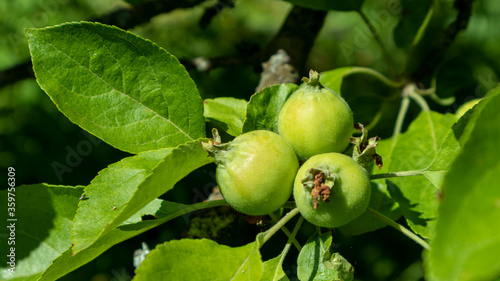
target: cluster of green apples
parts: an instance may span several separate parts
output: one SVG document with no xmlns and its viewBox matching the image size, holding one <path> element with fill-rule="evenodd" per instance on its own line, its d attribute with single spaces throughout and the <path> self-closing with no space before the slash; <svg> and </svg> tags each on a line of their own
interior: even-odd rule
<svg viewBox="0 0 500 281">
<path fill-rule="evenodd" d="M 258 130 L 243 134 L 216 150 L 214 154 L 217 163 L 216 180 L 226 201 L 239 212 L 250 215 L 265 215 L 277 210 L 290 199 L 293 191 L 293 197 L 300 212 L 307 221 L 319 226 L 332 228 L 341 226 L 353 220 L 365 211 L 369 203 L 371 191 L 368 172 L 349 156 L 342 154 L 348 146 L 353 130 L 353 115 L 349 106 L 341 96 L 319 83 L 319 74 L 311 70 L 309 78 L 304 78 L 305 83 L 294 92 L 281 109 L 278 121 L 278 134 L 270 131 Z"/>
</svg>

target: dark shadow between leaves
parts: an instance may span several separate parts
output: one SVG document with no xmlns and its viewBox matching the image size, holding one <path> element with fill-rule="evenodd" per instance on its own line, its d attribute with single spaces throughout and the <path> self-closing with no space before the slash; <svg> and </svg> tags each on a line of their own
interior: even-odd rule
<svg viewBox="0 0 500 281">
<path fill-rule="evenodd" d="M 414 224 L 422 226 L 427 226 L 427 222 L 433 219 L 422 218 L 423 213 L 412 210 L 420 204 L 413 204 L 406 198 L 404 196 L 399 187 L 390 181 L 386 180 L 387 185 L 389 193 L 390 193 L 392 198 L 398 202 L 403 213 L 406 219 L 411 220 Z"/>
<path fill-rule="evenodd" d="M 316 246 L 314 250 L 314 263 L 312 271 L 308 281 L 313 281 L 315 276 L 316 276 L 319 269 L 319 262 L 322 262 L 322 258 L 321 260 L 320 255 L 321 241 L 320 236 L 317 232 L 316 237 Z"/>
<path fill-rule="evenodd" d="M 70 247 L 71 243 L 68 237 L 71 225 L 71 221 L 75 213 L 78 200 L 84 188 L 71 188 L 51 186 L 43 184 L 16 186 L 15 195 L 15 216 L 11 218 L 18 221 L 7 221 L 10 217 L 4 217 L 8 225 L 15 226 L 15 235 L 8 234 L 15 239 L 1 241 L 6 245 L 5 250 L 10 251 L 2 256 L 3 265 L 6 265 L 5 258 L 10 259 L 7 255 L 10 253 L 11 247 L 15 247 L 15 256 L 16 264 L 20 263 L 34 255 L 47 255 L 43 258 L 29 261 L 29 269 L 21 272 L 15 272 L 27 276 L 32 276 L 32 274 L 39 274 L 38 270 L 43 266 L 50 264 L 50 259 L 54 253 L 45 249 L 50 248 L 54 251 L 61 252 Z M 7 204 L 4 204 L 5 210 L 1 212 L 8 215 Z M 15 245 L 9 241 L 15 241 Z"/>
<path fill-rule="evenodd" d="M 402 215 L 401 211 L 399 207 L 394 210 L 395 200 L 386 193 L 379 188 L 378 184 L 383 184 L 372 181 L 371 184 L 371 195 L 370 200 L 369 207 L 382 213 L 392 219 L 395 220 L 399 219 Z M 365 212 L 354 220 L 338 228 L 342 233 L 349 236 L 354 235 L 359 235 L 364 233 L 373 231 L 383 227 L 387 226 L 387 224 L 379 220 L 374 218 L 372 215 Z"/>
<path fill-rule="evenodd" d="M 187 223 L 192 212 L 197 210 L 193 206 L 167 201 L 163 201 L 158 209 L 152 214 L 151 212 L 147 213 L 141 214 L 141 221 L 132 222 L 118 226 L 118 228 L 124 231 L 145 231 L 150 228 L 161 224 L 178 217 L 183 216 Z"/>
<path fill-rule="evenodd" d="M 37 249 L 48 237 L 50 232 L 54 227 L 54 221 L 56 218 L 56 213 L 51 196 L 47 190 L 41 185 L 19 186 L 16 191 L 16 209 L 15 218 L 18 220 L 15 223 L 15 238 L 16 260 L 18 262 L 29 256 L 31 252 Z"/>
<path fill-rule="evenodd" d="M 474 107 L 466 112 L 452 127 L 453 132 L 456 139 L 459 140 L 462 136 L 467 125 L 468 125 L 471 115 L 476 107 L 475 105 Z"/>
</svg>

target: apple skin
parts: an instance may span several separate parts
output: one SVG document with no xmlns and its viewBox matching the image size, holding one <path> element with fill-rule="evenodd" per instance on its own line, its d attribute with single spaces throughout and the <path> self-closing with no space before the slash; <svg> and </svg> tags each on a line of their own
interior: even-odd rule
<svg viewBox="0 0 500 281">
<path fill-rule="evenodd" d="M 357 163 L 351 157 L 338 153 L 327 153 L 313 156 L 301 166 L 297 174 L 294 184 L 294 197 L 299 211 L 306 220 L 315 225 L 323 227 L 332 228 L 338 227 L 346 224 L 361 215 L 367 208 L 370 200 L 371 192 L 371 187 L 368 173 Z M 333 185 L 330 190 L 329 202 L 324 202 L 320 199 L 316 210 L 314 207 L 310 188 L 304 186 L 303 180 L 308 174 L 311 169 L 320 169 L 327 170 L 333 179 Z"/>
<path fill-rule="evenodd" d="M 278 133 L 286 139 L 292 146 L 301 161 L 305 161 L 312 156 L 323 153 L 334 152 L 343 152 L 349 144 L 349 139 L 352 135 L 353 129 L 353 115 L 349 106 L 342 97 L 330 89 L 321 86 L 314 76 L 309 79 L 305 79 L 310 82 L 304 84 L 286 101 L 279 114 L 278 121 Z"/>
<path fill-rule="evenodd" d="M 215 152 L 217 166 L 216 173 L 216 179 L 224 198 L 233 208 L 242 213 L 255 216 L 268 214 L 280 208 L 291 196 L 295 176 L 299 165 L 297 157 L 293 149 L 287 141 L 277 134 L 269 131 L 257 130 L 240 135 L 222 149 Z"/>
</svg>

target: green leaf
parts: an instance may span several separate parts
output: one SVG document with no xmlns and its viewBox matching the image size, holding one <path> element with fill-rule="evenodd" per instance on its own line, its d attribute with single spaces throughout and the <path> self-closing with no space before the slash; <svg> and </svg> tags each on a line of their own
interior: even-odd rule
<svg viewBox="0 0 500 281">
<path fill-rule="evenodd" d="M 479 113 L 472 115 L 473 112 L 480 112 L 484 107 L 485 103 L 481 103 L 462 116 L 451 128 L 444 139 L 438 152 L 431 165 L 423 171 L 424 175 L 430 180 L 433 181 L 436 186 L 442 186 L 442 182 L 444 179 L 445 174 L 465 143 L 468 139 L 472 130 L 476 124 L 477 118 L 480 114 Z"/>
<path fill-rule="evenodd" d="M 299 253 L 297 264 L 298 263 L 297 273 L 299 280 L 313 280 L 318 281 L 325 280 L 339 280 L 352 281 L 354 278 L 354 269 L 350 263 L 338 253 L 330 254 L 330 249 L 332 241 L 332 236 L 330 231 L 323 234 L 316 233 L 312 235 Z"/>
<path fill-rule="evenodd" d="M 395 179 L 380 181 L 376 180 L 371 183 L 377 183 L 380 192 L 372 192 L 370 207 L 394 220 L 397 220 L 399 212 L 396 205 L 391 205 L 392 199 L 385 197 L 383 193 L 374 198 L 377 194 L 386 190 L 389 183 L 392 192 L 391 196 L 400 201 L 407 203 L 404 207 L 406 217 L 411 219 L 418 223 L 420 222 L 418 210 L 415 214 L 412 209 L 418 209 L 419 205 L 435 204 L 435 196 L 439 195 L 432 193 L 423 196 L 420 203 L 418 199 L 414 199 L 415 204 L 409 208 L 409 201 L 394 183 L 400 181 L 405 181 L 413 187 L 418 183 L 427 188 L 422 190 L 432 190 L 432 186 L 436 187 L 436 192 L 439 192 L 445 174 L 465 141 L 468 137 L 476 121 L 476 117 L 471 116 L 470 112 L 466 114 L 449 129 L 432 161 L 430 165 L 424 169 L 420 170 L 423 176 L 400 179 Z M 405 143 L 405 139 L 398 139 L 393 145 L 393 138 L 379 141 L 377 148 L 377 153 L 383 156 L 384 166 L 379 172 L 375 167 L 372 173 L 387 173 L 390 166 L 392 172 L 398 171 L 391 163 L 393 152 L 395 147 L 401 146 L 401 142 Z M 369 214 L 363 214 L 345 229 L 341 228 L 344 233 L 354 235 L 358 234 L 356 231 L 368 230 L 378 225 L 378 228 L 383 227 L 383 223 L 376 220 L 369 221 Z M 412 134 L 418 134 L 419 124 L 413 125 L 414 129 L 409 128 L 408 132 Z M 472 111 L 482 111 L 482 104 L 480 102 Z M 377 198 L 382 199 L 377 206 L 372 206 L 372 202 L 376 202 Z M 416 142 L 421 142 L 413 140 L 407 140 L 409 147 Z M 451 123 L 453 120 L 448 120 L 452 116 L 446 115 L 447 122 Z M 412 153 L 404 152 L 410 156 L 417 157 Z M 393 158 L 399 158 L 402 156 L 398 154 Z M 428 156 L 426 162 L 433 157 Z M 431 114 L 439 116 L 436 112 Z M 435 210 L 430 213 L 435 215 Z M 419 118 L 424 118 L 421 114 Z M 438 118 L 434 118 L 436 123 Z M 425 127 L 421 121 L 421 126 Z M 414 197 L 419 197 L 415 193 Z M 405 160 L 404 156 L 401 160 Z"/>
<path fill-rule="evenodd" d="M 2 246 L 0 276 L 2 280 L 36 280 L 51 263 L 58 256 L 71 246 L 70 235 L 70 230 L 80 197 L 83 191 L 83 187 L 56 186 L 45 184 L 37 184 L 35 185 L 23 185 L 15 188 L 14 196 L 15 200 L 15 221 L 8 221 L 7 202 L 2 202 L 0 209 L 2 215 L 2 219 L 7 225 L 14 224 L 15 228 L 15 240 L 2 239 Z M 8 266 L 10 251 L 10 247 L 15 247 L 15 274 L 8 273 Z M 0 198 L 8 198 L 7 190 L 0 192 Z M 8 241 L 14 241 L 15 245 L 8 244 Z M 8 233 L 3 228 L 2 233 Z"/>
<path fill-rule="evenodd" d="M 221 97 L 223 98 L 207 99 L 204 100 L 204 115 L 206 120 L 213 123 L 217 125 L 229 134 L 233 136 L 237 136 L 242 133 L 243 123 L 245 119 L 247 105 L 246 101 L 242 99 L 238 99 L 227 97 Z"/>
<path fill-rule="evenodd" d="M 16 240 L 23 243 L 16 243 L 16 274 L 14 279 L 1 269 L 3 280 L 38 280 L 42 274 L 41 280 L 56 280 L 86 263 L 92 260 L 111 247 L 123 241 L 146 231 L 176 217 L 201 209 L 226 204 L 223 200 L 218 201 L 204 202 L 192 205 L 184 205 L 156 199 L 119 226 L 97 241 L 93 246 L 73 255 L 71 247 L 70 232 L 72 221 L 75 214 L 80 197 L 83 191 L 83 187 L 52 186 L 45 184 L 22 186 L 16 188 L 16 218 L 24 223 L 16 223 Z M 149 213 L 159 218 L 155 220 L 141 221 L 141 216 Z M 2 196 L 7 192 L 1 191 L 0 195 Z M 6 214 L 6 209 L 1 213 Z"/>
<path fill-rule="evenodd" d="M 343 67 L 324 72 L 322 72 L 320 76 L 320 80 L 321 84 L 328 88 L 332 89 L 334 91 L 340 95 L 341 95 L 341 88 L 343 81 L 344 78 L 354 73 L 356 73 L 356 69 L 360 67 L 347 66 L 349 67 Z"/>
<path fill-rule="evenodd" d="M 71 246 L 56 259 L 43 274 L 40 281 L 49 281 L 56 280 L 70 272 L 87 263 L 94 259 L 111 247 L 130 238 L 138 235 L 150 229 L 158 226 L 170 220 L 183 215 L 187 221 L 189 213 L 198 210 L 211 207 L 220 206 L 227 203 L 223 200 L 197 203 L 193 205 L 185 205 L 156 199 L 120 225 L 97 240 L 93 245 L 77 253 L 73 253 Z M 142 221 L 141 217 L 146 214 L 151 214 L 159 219 Z"/>
<path fill-rule="evenodd" d="M 349 0 L 343 1 L 321 0 L 283 0 L 290 3 L 296 5 L 314 9 L 329 10 L 348 11 L 355 10 L 359 10 L 363 4 L 364 0 Z"/>
<path fill-rule="evenodd" d="M 282 84 L 264 88 L 262 91 L 253 94 L 247 106 L 246 119 L 243 125 L 243 133 L 255 130 L 268 130 L 278 133 L 278 121 L 279 113 L 285 102 L 298 87 L 296 84 Z"/>
<path fill-rule="evenodd" d="M 185 69 L 176 58 L 152 42 L 117 28 L 100 24 L 82 22 L 59 25 L 47 28 L 26 30 L 32 57 L 34 71 L 40 86 L 48 94 L 59 110 L 73 122 L 116 148 L 133 153 L 176 146 L 205 136 L 202 100 L 199 95 L 196 86 Z"/>
<path fill-rule="evenodd" d="M 439 208 L 439 219 L 436 225 L 435 234 L 431 242 L 431 249 L 425 260 L 428 280 L 492 280 L 500 275 L 500 186 L 497 181 L 500 173 L 500 163 L 499 159 L 500 151 L 498 144 L 500 137 L 500 116 L 497 111 L 500 106 L 500 88 L 496 88 L 489 97 L 481 102 L 483 109 L 472 114 L 477 116 L 477 121 L 461 152 L 452 164 L 450 169 L 444 180 L 442 198 Z"/>
<path fill-rule="evenodd" d="M 176 241 L 171 241 L 158 246 L 152 251 L 148 255 L 141 265 L 136 271 L 135 281 L 146 280 L 218 280 L 258 280 L 262 277 L 263 267 L 259 250 L 258 243 L 254 242 L 241 247 L 232 248 L 227 246 L 217 244 L 216 242 L 206 239 L 197 240 L 189 239 L 184 239 Z"/>
<path fill-rule="evenodd" d="M 380 81 L 389 86 L 396 87 L 402 86 L 399 83 L 391 80 L 375 70 L 370 68 L 363 67 L 347 66 L 327 71 L 321 73 L 320 77 L 320 81 L 322 85 L 331 89 L 340 95 L 341 95 L 341 88 L 344 78 L 353 74 L 366 74 L 378 79 Z"/>
<path fill-rule="evenodd" d="M 371 194 L 369 207 L 386 216 L 393 220 L 399 219 L 402 215 L 399 205 L 390 195 L 387 189 L 387 184 L 385 180 L 371 180 Z M 341 232 L 347 235 L 358 235 L 376 230 L 387 226 L 387 224 L 380 220 L 374 219 L 372 215 L 365 213 L 363 214 L 351 222 L 339 228 Z M 378 145 L 376 149 L 377 154 L 381 155 L 383 162 L 383 166 L 380 171 L 377 166 L 373 165 L 372 174 L 381 173 L 387 173 L 390 165 L 393 148 L 392 146 L 393 140 L 391 138 L 378 141 Z"/>
<path fill-rule="evenodd" d="M 280 255 L 267 261 L 263 263 L 263 275 L 261 279 L 263 281 L 289 281 L 289 278 L 288 278 L 283 270 L 282 266 L 282 262 L 283 254 Z"/>
<path fill-rule="evenodd" d="M 345 78 L 354 74 L 362 74 L 370 76 L 370 78 L 375 78 L 379 81 L 391 87 L 399 87 L 402 85 L 398 82 L 392 81 L 380 73 L 370 68 L 362 67 L 355 67 L 349 66 L 335 69 L 321 73 L 320 82 L 326 87 L 331 89 L 343 97 L 349 105 L 353 113 L 355 121 L 364 123 L 368 122 L 372 122 L 384 107 L 384 97 L 378 94 L 370 91 L 348 91 L 342 94 L 342 86 Z"/>
<path fill-rule="evenodd" d="M 44 273 L 41 280 L 55 280 L 92 260 L 111 247 L 123 241 L 140 234 L 165 222 L 180 216 L 185 215 L 191 212 L 205 208 L 219 206 L 227 203 L 224 200 L 205 202 L 192 205 L 185 205 L 156 199 L 119 226 L 97 240 L 93 247 L 89 247 L 73 255 L 71 247 L 67 250 L 53 262 L 53 263 Z M 159 219 L 153 220 L 142 221 L 141 217 L 147 214 L 153 215 Z"/>
<path fill-rule="evenodd" d="M 434 226 L 437 215 L 437 200 L 440 187 L 439 182 L 439 178 L 443 176 L 446 171 L 446 167 L 440 167 L 436 170 L 430 169 L 435 158 L 438 154 L 441 144 L 446 137 L 450 127 L 455 123 L 456 117 L 451 114 L 442 115 L 442 114 L 430 111 L 422 111 L 420 115 L 413 121 L 406 132 L 400 135 L 396 141 L 391 157 L 389 170 L 393 172 L 400 171 L 407 171 L 420 170 L 423 174 L 418 176 L 393 178 L 388 181 L 388 189 L 391 195 L 399 204 L 404 215 L 407 220 L 410 227 L 417 233 L 424 237 L 429 237 Z"/>
<path fill-rule="evenodd" d="M 164 193 L 173 188 L 174 184 L 194 170 L 206 164 L 213 162 L 213 158 L 209 157 L 207 152 L 202 148 L 200 140 L 182 145 L 174 149 L 164 149 L 144 152 L 134 156 L 126 158 L 101 171 L 98 175 L 84 191 L 88 199 L 81 201 L 71 231 L 71 239 L 74 244 L 73 250 L 76 253 L 92 245 L 97 239 L 128 219 L 134 214 L 153 200 Z"/>
</svg>

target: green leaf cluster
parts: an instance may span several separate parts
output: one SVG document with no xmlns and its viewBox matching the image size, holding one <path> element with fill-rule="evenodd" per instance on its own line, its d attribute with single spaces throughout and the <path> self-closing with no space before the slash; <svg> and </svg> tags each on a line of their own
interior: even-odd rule
<svg viewBox="0 0 500 281">
<path fill-rule="evenodd" d="M 88 186 L 66 186 L 43 184 L 17 186 L 16 191 L 18 225 L 16 232 L 18 241 L 16 275 L 10 274 L 3 263 L 0 275 L 4 280 L 55 280 L 91 261 L 113 246 L 173 219 L 201 209 L 226 205 L 224 199 L 188 205 L 157 199 L 189 174 L 214 160 L 203 148 L 206 122 L 233 137 L 254 130 L 277 131 L 278 115 L 285 102 L 300 86 L 293 84 L 281 84 L 265 88 L 251 96 L 249 101 L 226 96 L 202 100 L 195 83 L 177 59 L 155 43 L 118 28 L 95 23 L 79 22 L 26 31 L 37 82 L 61 112 L 72 122 L 116 148 L 133 154 L 101 170 Z M 377 153 L 383 157 L 384 167 L 372 169 L 372 190 L 368 212 L 338 229 L 345 235 L 361 235 L 390 225 L 421 244 L 425 249 L 423 256 L 426 277 L 430 280 L 492 280 L 500 275 L 500 189 L 496 178 L 500 173 L 499 125 L 500 87 L 490 91 L 482 101 L 462 116 L 430 110 L 423 96 L 427 95 L 442 106 L 453 99 L 456 92 L 473 84 L 473 71 L 468 63 L 452 56 L 437 68 L 430 79 L 434 90 L 430 94 L 417 87 L 412 80 L 424 64 L 422 60 L 435 47 L 429 38 L 445 33 L 447 19 L 452 8 L 446 3 L 427 1 L 417 4 L 410 1 L 402 1 L 410 16 L 401 18 L 393 32 L 395 46 L 408 50 L 408 56 L 395 80 L 367 67 L 347 66 L 324 72 L 320 82 L 351 101 L 356 121 L 373 120 L 370 129 L 388 120 L 387 115 L 394 112 L 394 100 L 402 101 L 393 134 L 378 142 Z M 299 280 L 354 280 L 354 267 L 338 253 L 332 253 L 332 232 L 316 231 L 302 247 L 296 238 L 302 217 L 291 234 L 285 225 L 298 212 L 295 208 L 251 242 L 239 247 L 224 246 L 207 239 L 185 239 L 164 242 L 154 249 L 136 271 L 135 280 L 289 280 L 288 271 L 283 269 L 283 262 L 292 243 L 298 248 L 297 273 Z M 364 1 L 316 1 L 286 0 L 295 5 L 316 9 L 361 12 Z M 375 95 L 349 92 L 346 81 L 354 77 L 373 80 L 393 90 L 398 94 Z M 260 248 L 280 229 L 290 238 L 280 255 L 264 261 Z M 410 101 L 419 105 L 421 110 L 405 123 Z M 459 83 L 448 83 L 455 77 L 461 77 Z M 394 221 L 409 225 L 410 231 Z M 7 191 L 0 191 L 0 196 L 6 197 Z M 5 203 L 0 211 L 7 214 Z M 284 207 L 293 209 L 293 202 Z M 145 215 L 155 218 L 145 221 Z"/>
</svg>

